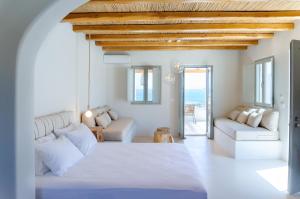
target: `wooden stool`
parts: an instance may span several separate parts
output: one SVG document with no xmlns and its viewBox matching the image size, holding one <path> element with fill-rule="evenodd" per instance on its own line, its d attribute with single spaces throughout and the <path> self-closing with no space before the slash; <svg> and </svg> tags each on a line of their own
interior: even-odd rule
<svg viewBox="0 0 300 199">
<path fill-rule="evenodd" d="M 154 143 L 174 143 L 174 141 L 173 137 L 170 132 L 170 129 L 166 127 L 160 127 L 162 128 L 158 128 L 154 134 Z"/>
</svg>

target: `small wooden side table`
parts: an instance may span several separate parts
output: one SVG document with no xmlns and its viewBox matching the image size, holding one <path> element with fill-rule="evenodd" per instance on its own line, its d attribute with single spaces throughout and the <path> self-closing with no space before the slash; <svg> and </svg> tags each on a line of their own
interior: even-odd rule
<svg viewBox="0 0 300 199">
<path fill-rule="evenodd" d="M 96 138 L 98 142 L 104 142 L 104 136 L 102 130 L 103 132 L 103 128 L 101 127 L 90 127 L 91 132 L 92 131 Z"/>
<path fill-rule="evenodd" d="M 173 137 L 170 132 L 169 129 L 170 128 L 163 128 L 158 128 L 154 134 L 154 142 L 157 143 L 174 143 L 174 141 Z"/>
</svg>

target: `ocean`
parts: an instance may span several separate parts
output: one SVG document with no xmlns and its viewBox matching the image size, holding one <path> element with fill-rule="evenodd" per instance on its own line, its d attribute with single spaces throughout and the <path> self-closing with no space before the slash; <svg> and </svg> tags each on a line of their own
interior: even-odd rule
<svg viewBox="0 0 300 199">
<path fill-rule="evenodd" d="M 206 104 L 206 90 L 204 89 L 186 89 L 185 92 L 185 104 Z M 137 101 L 142 101 L 143 99 L 143 90 L 136 90 L 136 94 L 135 99 Z M 148 98 L 151 100 L 152 98 L 152 92 L 149 92 Z"/>
<path fill-rule="evenodd" d="M 186 89 L 185 92 L 184 96 L 185 98 L 185 104 L 206 104 L 206 89 Z"/>
</svg>

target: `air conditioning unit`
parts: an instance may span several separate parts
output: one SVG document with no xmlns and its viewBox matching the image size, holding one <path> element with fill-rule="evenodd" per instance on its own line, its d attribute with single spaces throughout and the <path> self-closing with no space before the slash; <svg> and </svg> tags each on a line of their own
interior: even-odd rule
<svg viewBox="0 0 300 199">
<path fill-rule="evenodd" d="M 130 64 L 131 62 L 131 60 L 130 55 L 126 54 L 104 54 L 104 58 L 103 56 L 104 62 L 106 64 Z"/>
</svg>

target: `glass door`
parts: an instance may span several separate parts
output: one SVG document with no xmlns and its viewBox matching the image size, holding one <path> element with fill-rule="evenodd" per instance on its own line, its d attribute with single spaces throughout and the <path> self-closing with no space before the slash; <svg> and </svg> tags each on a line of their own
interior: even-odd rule
<svg viewBox="0 0 300 199">
<path fill-rule="evenodd" d="M 213 137 L 212 130 L 212 92 L 212 66 L 185 66 L 183 73 L 179 77 L 179 84 L 180 108 L 179 106 L 180 114 L 180 123 L 179 128 L 181 137 L 188 136 L 207 136 L 211 139 Z"/>
</svg>

